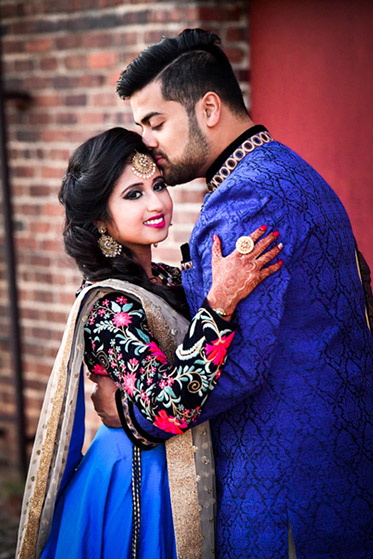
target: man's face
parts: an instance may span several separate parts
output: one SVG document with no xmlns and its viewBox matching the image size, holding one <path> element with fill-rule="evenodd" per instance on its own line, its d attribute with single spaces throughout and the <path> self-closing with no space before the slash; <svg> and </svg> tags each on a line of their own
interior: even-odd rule
<svg viewBox="0 0 373 559">
<path fill-rule="evenodd" d="M 165 100 L 162 95 L 160 82 L 152 82 L 136 93 L 130 99 L 135 122 L 142 128 L 142 134 L 144 142 L 152 151 L 158 167 L 162 169 L 167 184 L 172 185 L 181 184 L 202 176 L 205 170 L 209 147 L 208 143 L 202 132 L 194 115 L 189 116 L 184 106 L 177 102 Z"/>
</svg>

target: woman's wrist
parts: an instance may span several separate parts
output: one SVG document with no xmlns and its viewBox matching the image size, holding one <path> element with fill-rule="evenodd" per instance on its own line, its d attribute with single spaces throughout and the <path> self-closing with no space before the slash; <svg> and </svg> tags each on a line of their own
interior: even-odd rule
<svg viewBox="0 0 373 559">
<path fill-rule="evenodd" d="M 225 320 L 230 320 L 234 312 L 236 305 L 232 304 L 227 305 L 226 301 L 219 300 L 219 297 L 215 297 L 211 292 L 207 296 L 207 301 L 212 310 L 215 312 Z"/>
</svg>

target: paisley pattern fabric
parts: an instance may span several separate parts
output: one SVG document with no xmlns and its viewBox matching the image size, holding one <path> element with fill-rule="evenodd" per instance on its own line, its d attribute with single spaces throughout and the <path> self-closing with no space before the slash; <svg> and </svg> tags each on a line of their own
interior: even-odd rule
<svg viewBox="0 0 373 559">
<path fill-rule="evenodd" d="M 109 375 L 121 390 L 141 411 L 144 417 L 163 431 L 174 434 L 180 434 L 194 422 L 211 391 L 215 386 L 226 358 L 227 350 L 234 336 L 232 325 L 219 318 L 206 303 L 195 314 L 183 343 L 176 348 L 174 363 L 168 363 L 155 338 L 149 330 L 144 309 L 139 301 L 118 292 L 113 292 L 98 300 L 92 308 L 85 325 L 85 360 L 88 368 L 93 374 Z"/>
<path fill-rule="evenodd" d="M 233 251 L 237 239 L 264 224 L 271 230 L 277 229 L 284 246 L 281 257 L 285 263 L 280 272 L 264 281 L 237 309 L 238 328 L 220 381 L 207 402 L 199 421 L 210 419 L 214 444 L 218 494 L 217 557 L 221 559 L 275 559 L 288 557 L 288 523 L 293 534 L 297 559 L 367 559 L 373 557 L 373 524 L 372 501 L 373 488 L 372 453 L 373 444 L 372 395 L 373 352 L 372 337 L 366 322 L 364 295 L 356 264 L 353 233 L 344 208 L 334 192 L 316 172 L 294 152 L 274 140 L 258 148 L 243 159 L 229 177 L 212 193 L 206 196 L 203 209 L 191 237 L 190 249 L 193 266 L 183 272 L 183 283 L 192 314 L 196 311 L 211 286 L 211 257 L 212 237 L 215 232 L 221 238 L 224 255 Z"/>
</svg>

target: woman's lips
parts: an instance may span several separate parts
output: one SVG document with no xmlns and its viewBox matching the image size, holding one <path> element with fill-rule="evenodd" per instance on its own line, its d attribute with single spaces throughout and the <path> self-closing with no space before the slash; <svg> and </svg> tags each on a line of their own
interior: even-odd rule
<svg viewBox="0 0 373 559">
<path fill-rule="evenodd" d="M 156 228 L 162 228 L 164 227 L 166 223 L 165 220 L 164 215 L 157 215 L 159 216 L 155 216 L 150 219 L 149 219 L 144 222 L 144 225 Z"/>
</svg>

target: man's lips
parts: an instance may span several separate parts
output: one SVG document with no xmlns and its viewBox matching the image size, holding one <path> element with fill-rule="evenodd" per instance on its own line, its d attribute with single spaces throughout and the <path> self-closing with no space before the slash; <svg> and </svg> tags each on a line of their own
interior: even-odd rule
<svg viewBox="0 0 373 559">
<path fill-rule="evenodd" d="M 166 162 L 166 158 L 160 155 L 155 155 L 154 157 L 157 165 L 161 165 L 165 163 Z"/>
<path fill-rule="evenodd" d="M 156 228 L 163 228 L 165 225 L 166 224 L 165 219 L 163 214 L 152 217 L 144 222 L 144 225 Z"/>
</svg>

